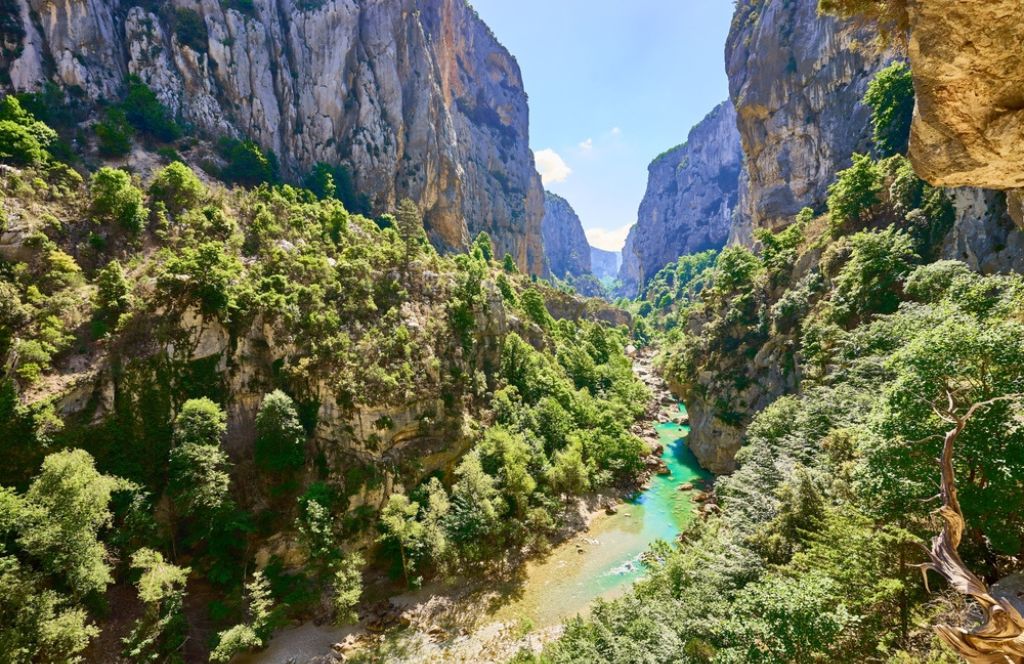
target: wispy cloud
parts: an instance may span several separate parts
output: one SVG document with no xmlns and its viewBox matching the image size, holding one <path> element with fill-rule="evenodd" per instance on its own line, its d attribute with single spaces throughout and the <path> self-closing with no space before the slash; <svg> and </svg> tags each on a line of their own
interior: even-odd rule
<svg viewBox="0 0 1024 664">
<path fill-rule="evenodd" d="M 592 151 L 594 147 L 594 143 L 592 138 L 587 138 L 587 139 L 579 143 L 578 146 L 582 151 L 587 152 Z"/>
<path fill-rule="evenodd" d="M 620 128 L 616 126 L 612 128 L 610 132 L 613 136 L 617 136 L 621 135 L 622 131 L 621 128 Z"/>
<path fill-rule="evenodd" d="M 627 224 L 621 227 L 613 229 L 593 228 L 588 228 L 584 231 L 591 246 L 610 251 L 620 251 L 623 247 L 627 236 L 632 224 Z"/>
<path fill-rule="evenodd" d="M 567 165 L 563 159 L 558 153 L 551 149 L 544 149 L 536 151 L 534 155 L 537 169 L 541 176 L 544 185 L 555 183 L 564 182 L 572 172 L 571 168 Z"/>
</svg>

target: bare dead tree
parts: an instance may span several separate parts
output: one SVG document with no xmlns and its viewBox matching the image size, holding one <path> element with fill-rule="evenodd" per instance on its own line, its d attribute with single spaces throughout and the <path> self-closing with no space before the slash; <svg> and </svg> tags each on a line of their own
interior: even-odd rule
<svg viewBox="0 0 1024 664">
<path fill-rule="evenodd" d="M 998 599 L 992 596 L 986 583 L 967 568 L 957 551 L 965 528 L 965 520 L 958 500 L 953 462 L 955 442 L 973 416 L 981 409 L 1001 401 L 1020 400 L 1021 394 L 1008 395 L 973 404 L 961 415 L 957 415 L 954 393 L 946 391 L 947 403 L 945 409 L 933 406 L 937 416 L 954 426 L 946 432 L 940 461 L 941 471 L 941 506 L 938 512 L 943 522 L 943 529 L 932 541 L 929 552 L 930 562 L 920 565 L 927 589 L 927 571 L 932 570 L 943 576 L 957 592 L 972 597 L 983 612 L 983 623 L 970 630 L 939 624 L 936 629 L 941 638 L 970 664 L 1024 664 L 1024 617 L 1005 599 Z"/>
</svg>

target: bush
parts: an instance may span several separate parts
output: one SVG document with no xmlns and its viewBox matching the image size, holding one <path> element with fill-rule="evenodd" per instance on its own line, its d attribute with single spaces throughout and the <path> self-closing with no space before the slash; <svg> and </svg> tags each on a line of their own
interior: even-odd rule
<svg viewBox="0 0 1024 664">
<path fill-rule="evenodd" d="M 131 151 L 133 128 L 129 123 L 124 110 L 119 107 L 107 109 L 103 121 L 99 122 L 93 127 L 99 143 L 98 148 L 101 155 L 107 157 L 117 157 L 126 155 Z"/>
<path fill-rule="evenodd" d="M 159 171 L 150 186 L 149 191 L 154 200 L 162 202 L 171 213 L 178 214 L 197 207 L 207 193 L 203 184 L 189 167 L 181 162 L 175 161 Z"/>
<path fill-rule="evenodd" d="M 854 154 L 852 167 L 837 173 L 837 180 L 829 186 L 827 203 L 833 232 L 837 233 L 861 222 L 879 202 L 879 194 L 882 189 L 883 180 L 881 171 L 878 166 L 869 156 Z"/>
<path fill-rule="evenodd" d="M 146 208 L 141 190 L 133 184 L 131 176 L 121 169 L 104 167 L 94 173 L 90 181 L 91 211 L 98 221 L 115 223 L 134 234 L 141 231 L 149 214 L 149 209 Z"/>
<path fill-rule="evenodd" d="M 57 138 L 57 133 L 45 124 L 37 120 L 22 107 L 18 99 L 12 95 L 7 95 L 0 103 L 0 159 L 23 165 L 31 165 L 45 162 L 49 158 L 48 148 Z"/>
<path fill-rule="evenodd" d="M 173 18 L 173 24 L 176 37 L 181 44 L 199 53 L 205 53 L 208 48 L 209 37 L 207 28 L 203 17 L 193 9 L 180 8 L 175 10 Z"/>
<path fill-rule="evenodd" d="M 903 153 L 907 150 L 915 100 L 912 73 L 907 63 L 896 62 L 878 72 L 870 83 L 864 98 L 864 103 L 872 109 L 873 138 L 882 157 Z"/>
<path fill-rule="evenodd" d="M 282 391 L 276 390 L 266 396 L 260 406 L 256 419 L 255 462 L 262 468 L 273 471 L 285 471 L 300 468 L 305 460 L 305 432 L 300 422 L 292 399 Z"/>
<path fill-rule="evenodd" d="M 354 213 L 369 216 L 372 212 L 372 207 L 368 196 L 357 191 L 349 169 L 343 165 L 333 166 L 319 161 L 303 181 L 303 186 L 313 192 L 319 199 L 336 198 L 342 202 L 347 210 Z"/>
<path fill-rule="evenodd" d="M 250 140 L 240 141 L 232 139 L 227 139 L 221 143 L 221 151 L 228 163 L 222 173 L 223 179 L 228 183 L 251 187 L 257 186 L 264 183 L 275 183 L 279 181 L 279 165 L 275 154 L 271 151 L 264 153 L 256 143 Z"/>
<path fill-rule="evenodd" d="M 162 105 L 152 90 L 138 76 L 130 76 L 128 80 L 128 91 L 122 105 L 128 122 L 137 130 L 161 141 L 170 142 L 180 137 L 182 131 L 173 120 L 168 109 Z"/>
</svg>

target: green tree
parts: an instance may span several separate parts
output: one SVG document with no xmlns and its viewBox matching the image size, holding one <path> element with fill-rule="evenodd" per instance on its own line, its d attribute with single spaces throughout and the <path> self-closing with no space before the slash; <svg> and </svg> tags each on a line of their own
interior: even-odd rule
<svg viewBox="0 0 1024 664">
<path fill-rule="evenodd" d="M 241 141 L 233 140 L 228 140 L 222 150 L 228 162 L 221 175 L 226 182 L 247 187 L 255 187 L 264 183 L 274 184 L 280 180 L 278 159 L 272 151 L 264 152 L 256 143 L 250 140 Z"/>
<path fill-rule="evenodd" d="M 473 253 L 479 252 L 480 257 L 486 262 L 490 263 L 494 258 L 494 246 L 490 235 L 485 231 L 481 231 L 474 240 L 473 245 Z"/>
<path fill-rule="evenodd" d="M 121 157 L 131 152 L 134 129 L 129 123 L 126 115 L 123 109 L 119 107 L 112 107 L 105 112 L 103 120 L 95 124 L 94 131 L 98 140 L 98 147 L 100 154 L 106 157 Z"/>
<path fill-rule="evenodd" d="M 513 257 L 510 253 L 506 253 L 503 258 L 502 263 L 503 268 L 504 272 L 510 274 L 514 274 L 518 273 L 518 267 Z"/>
<path fill-rule="evenodd" d="M 354 609 L 358 604 L 363 589 L 362 578 L 362 568 L 366 562 L 359 553 L 353 553 L 344 557 L 338 566 L 334 574 L 333 585 L 333 597 L 332 602 L 335 613 L 335 623 L 339 625 L 349 624 L 358 619 Z"/>
<path fill-rule="evenodd" d="M 837 173 L 837 179 L 829 186 L 827 203 L 834 234 L 845 229 L 855 228 L 880 202 L 879 195 L 882 189 L 882 174 L 876 163 L 867 155 L 853 154 L 852 159 L 852 166 Z"/>
<path fill-rule="evenodd" d="M 182 609 L 186 583 L 191 570 L 173 565 L 166 561 L 160 553 L 143 547 L 132 555 L 131 568 L 141 572 L 137 585 L 139 597 L 145 606 L 143 615 L 136 622 L 131 632 L 124 640 L 125 651 L 124 655 L 134 662 L 183 662 L 183 649 L 187 636 L 187 623 Z"/>
<path fill-rule="evenodd" d="M 530 320 L 542 327 L 548 327 L 552 322 L 551 316 L 547 310 L 544 296 L 536 289 L 531 287 L 523 292 L 520 299 L 522 307 Z"/>
<path fill-rule="evenodd" d="M 57 140 L 57 133 L 44 123 L 37 120 L 23 108 L 17 97 L 13 95 L 6 95 L 0 101 L 0 159 L 22 165 L 31 165 L 43 163 L 49 159 L 48 147 Z"/>
<path fill-rule="evenodd" d="M 174 121 L 169 111 L 159 101 L 155 93 L 138 76 L 132 75 L 128 79 L 128 89 L 124 100 L 121 105 L 124 110 L 127 121 L 137 130 L 158 140 L 166 142 L 174 141 L 181 136 L 181 130 Z"/>
<path fill-rule="evenodd" d="M 282 391 L 276 390 L 266 395 L 260 406 L 256 419 L 255 461 L 261 468 L 276 472 L 299 469 L 305 462 L 305 450 L 306 434 L 300 422 L 292 399 Z"/>
<path fill-rule="evenodd" d="M 218 642 L 210 656 L 210 662 L 228 662 L 237 654 L 262 647 L 270 635 L 272 627 L 273 601 L 269 584 L 262 570 L 255 572 L 252 579 L 246 586 L 246 593 L 248 597 L 247 621 L 236 625 L 218 634 Z"/>
<path fill-rule="evenodd" d="M 225 505 L 228 500 L 230 480 L 228 459 L 219 442 L 226 431 L 226 416 L 217 404 L 206 398 L 186 401 L 174 422 L 174 448 L 171 453 L 168 488 L 179 510 L 183 515 L 207 521 L 212 528 L 212 519 Z"/>
<path fill-rule="evenodd" d="M 907 149 L 914 108 L 914 91 L 912 74 L 909 66 L 902 62 L 895 62 L 878 72 L 869 84 L 863 102 L 872 109 L 872 121 L 874 141 L 882 157 L 905 153 Z"/>
<path fill-rule="evenodd" d="M 404 579 L 408 585 L 410 581 L 410 572 L 414 571 L 413 555 L 417 553 L 422 543 L 424 531 L 423 525 L 418 519 L 420 508 L 418 503 L 410 501 L 408 497 L 403 494 L 392 494 L 381 513 L 380 522 L 383 531 L 381 539 L 386 541 L 391 540 L 398 546 Z"/>
<path fill-rule="evenodd" d="M 424 229 L 422 216 L 418 207 L 412 200 L 406 198 L 401 200 L 394 215 L 398 232 L 405 245 L 405 269 L 407 270 L 410 262 L 418 255 L 420 247 L 424 244 L 426 238 Z"/>
<path fill-rule="evenodd" d="M 197 207 L 206 196 L 206 188 L 192 170 L 186 165 L 178 161 L 174 161 L 160 170 L 156 175 L 150 185 L 149 192 L 154 200 L 162 202 L 168 211 L 175 215 Z"/>
<path fill-rule="evenodd" d="M 98 221 L 117 224 L 129 232 L 138 233 L 143 229 L 150 211 L 145 207 L 143 192 L 133 184 L 131 176 L 123 170 L 104 167 L 93 174 L 90 183 L 91 206 L 90 211 Z"/>
<path fill-rule="evenodd" d="M 112 260 L 98 272 L 96 281 L 97 291 L 95 298 L 95 305 L 104 319 L 115 326 L 122 313 L 126 313 L 131 307 L 131 290 L 123 269 L 117 260 Z"/>
<path fill-rule="evenodd" d="M 18 544 L 39 561 L 47 572 L 64 580 L 74 596 L 78 597 L 102 591 L 112 580 L 106 548 L 97 538 L 100 530 L 110 525 L 111 515 L 109 508 L 111 494 L 122 485 L 120 481 L 97 472 L 92 456 L 82 450 L 74 449 L 50 454 L 44 460 L 41 471 L 32 482 L 25 496 L 24 524 Z"/>
</svg>

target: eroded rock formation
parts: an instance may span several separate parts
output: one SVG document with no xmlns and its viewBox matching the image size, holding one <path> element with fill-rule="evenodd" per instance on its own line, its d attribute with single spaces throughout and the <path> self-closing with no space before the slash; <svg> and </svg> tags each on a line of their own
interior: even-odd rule
<svg viewBox="0 0 1024 664">
<path fill-rule="evenodd" d="M 639 209 L 637 222 L 630 232 L 623 255 L 619 276 L 623 294 L 632 296 L 663 267 L 683 255 L 723 246 L 728 238 L 737 201 L 742 155 L 734 108 L 730 102 L 723 102 L 692 129 L 685 143 L 662 154 L 650 164 L 647 190 Z"/>
<path fill-rule="evenodd" d="M 400 198 L 410 197 L 422 207 L 431 239 L 442 249 L 462 248 L 481 229 L 491 234 L 499 254 L 512 253 L 521 269 L 542 274 L 544 263 L 540 232 L 544 195 L 528 144 L 528 108 L 518 64 L 464 0 L 255 0 L 247 6 L 215 0 L 184 0 L 140 6 L 120 0 L 5 0 L 19 16 L 2 30 L 3 55 L 11 89 L 30 90 L 51 79 L 94 100 L 119 98 L 129 74 L 138 75 L 180 119 L 212 135 L 247 136 L 279 155 L 285 172 L 296 178 L 318 161 L 350 166 L 358 189 L 370 196 L 376 212 L 393 209 Z"/>
<path fill-rule="evenodd" d="M 860 102 L 873 75 L 893 58 L 892 53 L 875 48 L 875 31 L 869 26 L 817 14 L 817 0 L 741 0 L 737 5 L 725 52 L 731 99 L 734 103 L 746 162 L 746 171 L 734 239 L 749 242 L 754 228 L 783 228 L 803 206 L 821 208 L 835 173 L 849 165 L 852 152 L 866 152 L 870 146 L 870 111 Z"/>
<path fill-rule="evenodd" d="M 551 273 L 561 278 L 571 275 L 579 276 L 591 273 L 591 251 L 580 219 L 567 200 L 550 192 L 545 192 L 545 212 L 542 224 L 542 233 L 544 249 Z"/>
</svg>

